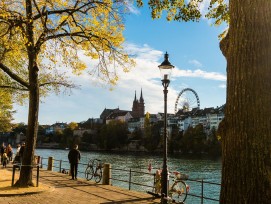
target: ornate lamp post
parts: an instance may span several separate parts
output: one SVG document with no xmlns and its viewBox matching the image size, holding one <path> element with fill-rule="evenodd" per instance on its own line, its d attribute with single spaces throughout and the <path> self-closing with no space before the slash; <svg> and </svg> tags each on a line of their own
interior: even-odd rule
<svg viewBox="0 0 271 204">
<path fill-rule="evenodd" d="M 161 199 L 161 203 L 163 204 L 167 204 L 167 200 L 165 200 L 164 201 L 163 196 L 167 198 L 168 196 L 168 177 L 167 158 L 167 95 L 168 91 L 167 89 L 169 85 L 170 81 L 171 72 L 174 67 L 168 60 L 168 54 L 166 51 L 166 53 L 164 56 L 164 61 L 158 66 L 160 70 L 162 84 L 164 88 L 163 93 L 164 91 L 164 124 L 163 143 L 163 160 L 162 179 L 162 190 L 161 194 L 163 195 Z"/>
</svg>

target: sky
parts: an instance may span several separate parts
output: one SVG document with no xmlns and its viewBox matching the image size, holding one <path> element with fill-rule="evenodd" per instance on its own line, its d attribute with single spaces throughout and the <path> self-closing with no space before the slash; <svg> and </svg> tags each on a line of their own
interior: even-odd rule
<svg viewBox="0 0 271 204">
<path fill-rule="evenodd" d="M 210 20 L 203 18 L 198 22 L 169 22 L 164 19 L 151 19 L 150 12 L 147 7 L 140 9 L 133 8 L 133 12 L 125 17 L 125 29 L 124 33 L 125 41 L 125 46 L 134 57 L 136 64 L 129 73 L 118 72 L 119 80 L 116 86 L 111 91 L 108 87 L 96 84 L 94 79 L 87 75 L 72 78 L 75 83 L 80 85 L 80 89 L 75 89 L 69 94 L 62 94 L 56 95 L 53 93 L 46 97 L 41 99 L 39 114 L 39 124 L 46 125 L 50 125 L 59 122 L 69 123 L 72 122 L 82 122 L 92 118 L 98 118 L 105 108 L 111 109 L 118 108 L 131 111 L 135 93 L 139 100 L 141 88 L 145 102 L 145 111 L 153 114 L 164 111 L 164 100 L 163 87 L 161 83 L 160 72 L 158 67 L 164 60 L 164 55 L 166 51 L 169 55 L 169 60 L 175 67 L 172 72 L 171 80 L 168 90 L 168 113 L 174 113 L 176 100 L 179 93 L 186 88 L 192 88 L 197 94 L 200 101 L 200 109 L 224 105 L 226 101 L 226 61 L 219 48 L 219 42 L 218 35 L 223 32 L 225 26 L 218 27 L 211 25 Z M 22 122 L 27 124 L 28 108 L 27 103 L 22 106 L 15 104 L 14 124 Z M 195 97 L 191 92 L 185 91 L 181 96 L 178 102 L 177 108 L 181 108 L 182 102 L 188 99 L 194 107 Z M 202 11 L 205 12 L 207 3 L 202 5 Z M 209 0 L 204 0 L 205 3 Z"/>
</svg>

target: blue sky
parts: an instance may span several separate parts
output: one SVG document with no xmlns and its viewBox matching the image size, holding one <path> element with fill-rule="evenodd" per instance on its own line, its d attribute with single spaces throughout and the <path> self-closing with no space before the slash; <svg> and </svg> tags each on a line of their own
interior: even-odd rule
<svg viewBox="0 0 271 204">
<path fill-rule="evenodd" d="M 119 81 L 112 91 L 105 87 L 97 85 L 94 80 L 90 76 L 84 75 L 80 77 L 74 77 L 73 79 L 77 84 L 82 85 L 80 89 L 72 90 L 72 93 L 67 95 L 63 94 L 57 95 L 53 94 L 43 99 L 40 105 L 39 120 L 39 124 L 52 124 L 56 122 L 81 122 L 91 118 L 95 118 L 99 117 L 104 108 L 119 108 L 125 110 L 131 110 L 135 92 L 136 90 L 138 99 L 142 88 L 146 112 L 154 113 L 163 112 L 163 88 L 161 84 L 158 66 L 164 59 L 164 54 L 167 50 L 169 54 L 169 60 L 175 67 L 172 73 L 172 78 L 169 86 L 168 99 L 168 113 L 174 113 L 175 102 L 180 91 L 185 88 L 191 88 L 197 92 L 200 100 L 201 108 L 221 106 L 226 102 L 226 61 L 219 48 L 219 42 L 218 35 L 226 28 L 222 26 L 218 27 L 212 26 L 209 20 L 204 18 L 199 22 L 179 23 L 181 22 L 168 22 L 164 19 L 151 20 L 149 8 L 137 9 L 131 14 L 125 17 L 126 28 L 124 34 L 126 39 L 125 46 L 135 56 L 136 66 L 128 73 L 119 72 Z M 23 106 L 15 105 L 14 108 L 17 111 L 14 116 L 14 123 L 22 122 L 27 123 L 28 105 Z M 194 97 L 189 93 L 182 95 L 189 97 Z M 207 7 L 203 5 L 203 11 Z"/>
</svg>

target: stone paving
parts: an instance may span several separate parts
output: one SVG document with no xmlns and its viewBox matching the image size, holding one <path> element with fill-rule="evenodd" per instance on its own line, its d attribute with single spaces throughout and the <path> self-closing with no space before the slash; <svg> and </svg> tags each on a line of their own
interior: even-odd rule
<svg viewBox="0 0 271 204">
<path fill-rule="evenodd" d="M 114 204 L 112 203 L 121 204 L 131 203 L 146 204 L 151 204 L 160 203 L 160 199 L 155 199 L 149 194 L 141 192 L 131 191 L 114 186 L 98 184 L 82 179 L 74 180 L 70 180 L 70 176 L 61 173 L 53 172 L 42 169 L 40 171 L 39 187 L 37 187 L 14 189 L 11 185 L 12 173 L 11 168 L 7 169 L 0 168 L 0 203 L 11 204 L 86 204 Z M 19 172 L 17 169 L 15 181 L 18 177 Z M 34 172 L 34 179 L 36 178 Z"/>
</svg>

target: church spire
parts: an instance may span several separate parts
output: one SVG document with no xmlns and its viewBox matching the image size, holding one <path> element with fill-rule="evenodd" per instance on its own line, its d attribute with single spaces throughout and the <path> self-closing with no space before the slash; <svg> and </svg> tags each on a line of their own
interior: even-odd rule
<svg viewBox="0 0 271 204">
<path fill-rule="evenodd" d="M 134 103 L 137 99 L 136 98 L 136 92 L 135 90 L 135 94 Z"/>
<path fill-rule="evenodd" d="M 140 101 L 141 103 L 144 102 L 142 91 L 142 87 L 141 90 Z"/>
</svg>

